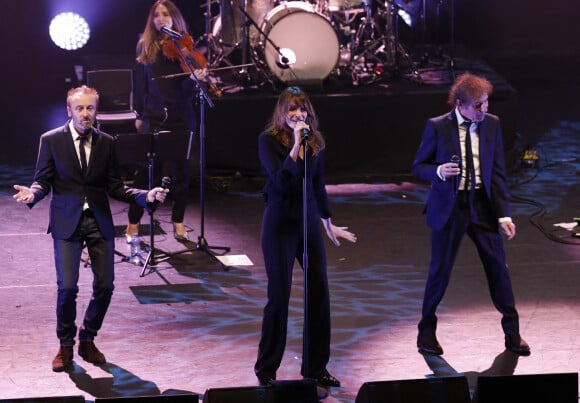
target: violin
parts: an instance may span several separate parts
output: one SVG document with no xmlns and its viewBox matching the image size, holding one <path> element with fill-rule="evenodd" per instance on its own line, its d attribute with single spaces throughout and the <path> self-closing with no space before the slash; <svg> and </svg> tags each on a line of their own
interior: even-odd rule
<svg viewBox="0 0 580 403">
<path fill-rule="evenodd" d="M 182 38 L 171 40 L 164 39 L 161 44 L 161 48 L 164 55 L 171 60 L 179 60 L 182 70 L 189 75 L 190 73 L 190 67 L 189 63 L 191 63 L 194 70 L 206 68 L 207 60 L 204 55 L 194 50 L 194 41 L 190 34 L 184 33 Z M 221 90 L 209 77 L 206 77 L 213 94 L 219 97 L 223 94 Z"/>
</svg>

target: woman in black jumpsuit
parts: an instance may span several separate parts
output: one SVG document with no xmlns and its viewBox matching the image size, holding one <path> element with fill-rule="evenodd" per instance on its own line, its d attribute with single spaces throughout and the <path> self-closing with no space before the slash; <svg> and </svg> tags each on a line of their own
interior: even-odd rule
<svg viewBox="0 0 580 403">
<path fill-rule="evenodd" d="M 318 123 L 311 103 L 307 95 L 299 87 L 289 87 L 281 93 L 269 124 L 259 138 L 259 155 L 262 168 L 267 180 L 264 190 L 266 205 L 262 225 L 261 243 L 268 280 L 267 303 L 264 309 L 261 337 L 255 371 L 260 383 L 265 385 L 276 378 L 276 372 L 281 363 L 286 345 L 288 310 L 291 288 L 293 264 L 296 258 L 302 265 L 304 240 L 303 221 L 303 197 L 304 159 L 306 155 L 308 290 L 308 340 L 308 377 L 315 379 L 321 386 L 340 386 L 340 382 L 325 369 L 330 357 L 330 312 L 325 247 L 319 217 L 330 240 L 338 246 L 340 237 L 352 242 L 356 242 L 356 236 L 344 227 L 333 226 L 325 188 L 324 167 L 325 141 L 317 129 Z M 303 137 L 307 137 L 306 153 L 302 144 Z M 303 367 L 301 375 L 306 375 Z"/>
</svg>

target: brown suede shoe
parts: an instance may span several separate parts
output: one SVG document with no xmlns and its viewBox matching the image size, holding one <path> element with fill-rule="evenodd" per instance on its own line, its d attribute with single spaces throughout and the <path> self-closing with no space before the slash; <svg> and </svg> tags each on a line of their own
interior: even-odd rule
<svg viewBox="0 0 580 403">
<path fill-rule="evenodd" d="M 98 365 L 105 364 L 106 362 L 105 356 L 100 352 L 96 346 L 93 341 L 82 341 L 79 343 L 78 354 L 86 361 Z"/>
<path fill-rule="evenodd" d="M 71 366 L 73 359 L 73 346 L 61 346 L 57 354 L 52 362 L 52 370 L 55 372 L 60 372 L 64 371 Z"/>
</svg>

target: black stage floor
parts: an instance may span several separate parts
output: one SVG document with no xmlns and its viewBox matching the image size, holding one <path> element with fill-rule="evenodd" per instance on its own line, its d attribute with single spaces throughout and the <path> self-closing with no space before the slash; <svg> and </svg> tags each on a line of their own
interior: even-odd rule
<svg viewBox="0 0 580 403">
<path fill-rule="evenodd" d="M 445 85 L 429 86 L 408 82 L 386 83 L 373 89 L 377 94 L 345 96 L 313 94 L 332 152 L 328 191 L 331 197 L 335 224 L 347 226 L 360 238 L 356 245 L 327 246 L 332 313 L 332 342 L 329 369 L 343 383 L 341 388 L 332 388 L 326 402 L 354 402 L 364 383 L 412 380 L 435 383 L 441 378 L 465 376 L 471 395 L 476 401 L 480 376 L 529 376 L 512 402 L 539 401 L 528 396 L 565 390 L 559 374 L 577 374 L 580 351 L 580 292 L 580 241 L 570 230 L 579 214 L 580 186 L 580 118 L 574 69 L 546 80 L 543 72 L 530 73 L 528 64 L 514 62 L 506 73 L 515 78 L 528 119 L 520 119 L 521 109 L 511 114 L 514 93 L 505 80 L 491 105 L 491 112 L 501 113 L 507 126 L 533 123 L 537 131 L 526 138 L 541 156 L 536 166 L 513 165 L 510 181 L 514 217 L 519 234 L 505 245 L 521 320 L 521 333 L 531 346 L 532 356 L 520 358 L 504 350 L 499 315 L 491 304 L 476 251 L 467 239 L 460 253 L 449 288 L 441 306 L 439 338 L 446 353 L 441 357 L 422 357 L 415 348 L 416 328 L 429 258 L 429 234 L 421 214 L 428 188 L 406 173 L 425 116 L 445 111 Z M 201 398 L 211 388 L 247 387 L 257 392 L 253 370 L 267 285 L 259 243 L 262 208 L 261 177 L 244 173 L 256 171 L 255 139 L 274 98 L 238 94 L 236 100 L 224 97 L 208 115 L 208 152 L 212 169 L 204 183 L 204 216 L 200 216 L 200 189 L 194 185 L 185 218 L 193 243 L 183 246 L 172 238 L 169 205 L 162 205 L 155 217 L 154 246 L 171 257 L 141 278 L 141 268 L 118 258 L 114 299 L 97 342 L 109 362 L 98 368 L 77 357 L 70 373 L 52 373 L 50 365 L 57 348 L 54 315 L 56 291 L 51 238 L 46 234 L 48 201 L 30 210 L 11 199 L 13 183 L 30 184 L 32 166 L 2 165 L 0 181 L 0 247 L 4 261 L 0 283 L 0 399 L 82 395 L 88 403 L 103 398 L 166 396 L 179 393 Z M 302 313 L 302 272 L 295 269 L 287 351 L 277 377 L 283 380 L 300 380 Z M 229 246 L 229 271 L 195 246 L 200 236 L 212 246 Z M 128 206 L 113 201 L 114 220 L 118 230 L 117 249 L 121 256 L 129 251 L 122 235 Z M 86 307 L 91 279 L 90 268 L 81 269 L 79 311 Z M 145 242 L 151 243 L 146 219 L 140 229 Z M 577 385 L 566 401 L 578 401 Z M 413 95 L 401 90 L 412 86 Z M 348 130 L 333 130 L 341 124 Z"/>
</svg>

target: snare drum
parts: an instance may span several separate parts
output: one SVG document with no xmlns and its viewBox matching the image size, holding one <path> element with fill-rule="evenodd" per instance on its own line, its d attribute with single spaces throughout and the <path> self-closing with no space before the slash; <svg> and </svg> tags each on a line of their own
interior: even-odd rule
<svg viewBox="0 0 580 403">
<path fill-rule="evenodd" d="M 339 43 L 336 32 L 327 18 L 315 11 L 311 3 L 296 1 L 290 1 L 273 8 L 266 16 L 261 28 L 265 36 L 260 39 L 260 46 L 265 60 L 271 72 L 284 82 L 297 83 L 319 82 L 323 80 L 330 74 L 337 64 L 339 57 Z M 276 50 L 275 45 L 279 48 L 280 52 Z"/>
</svg>

